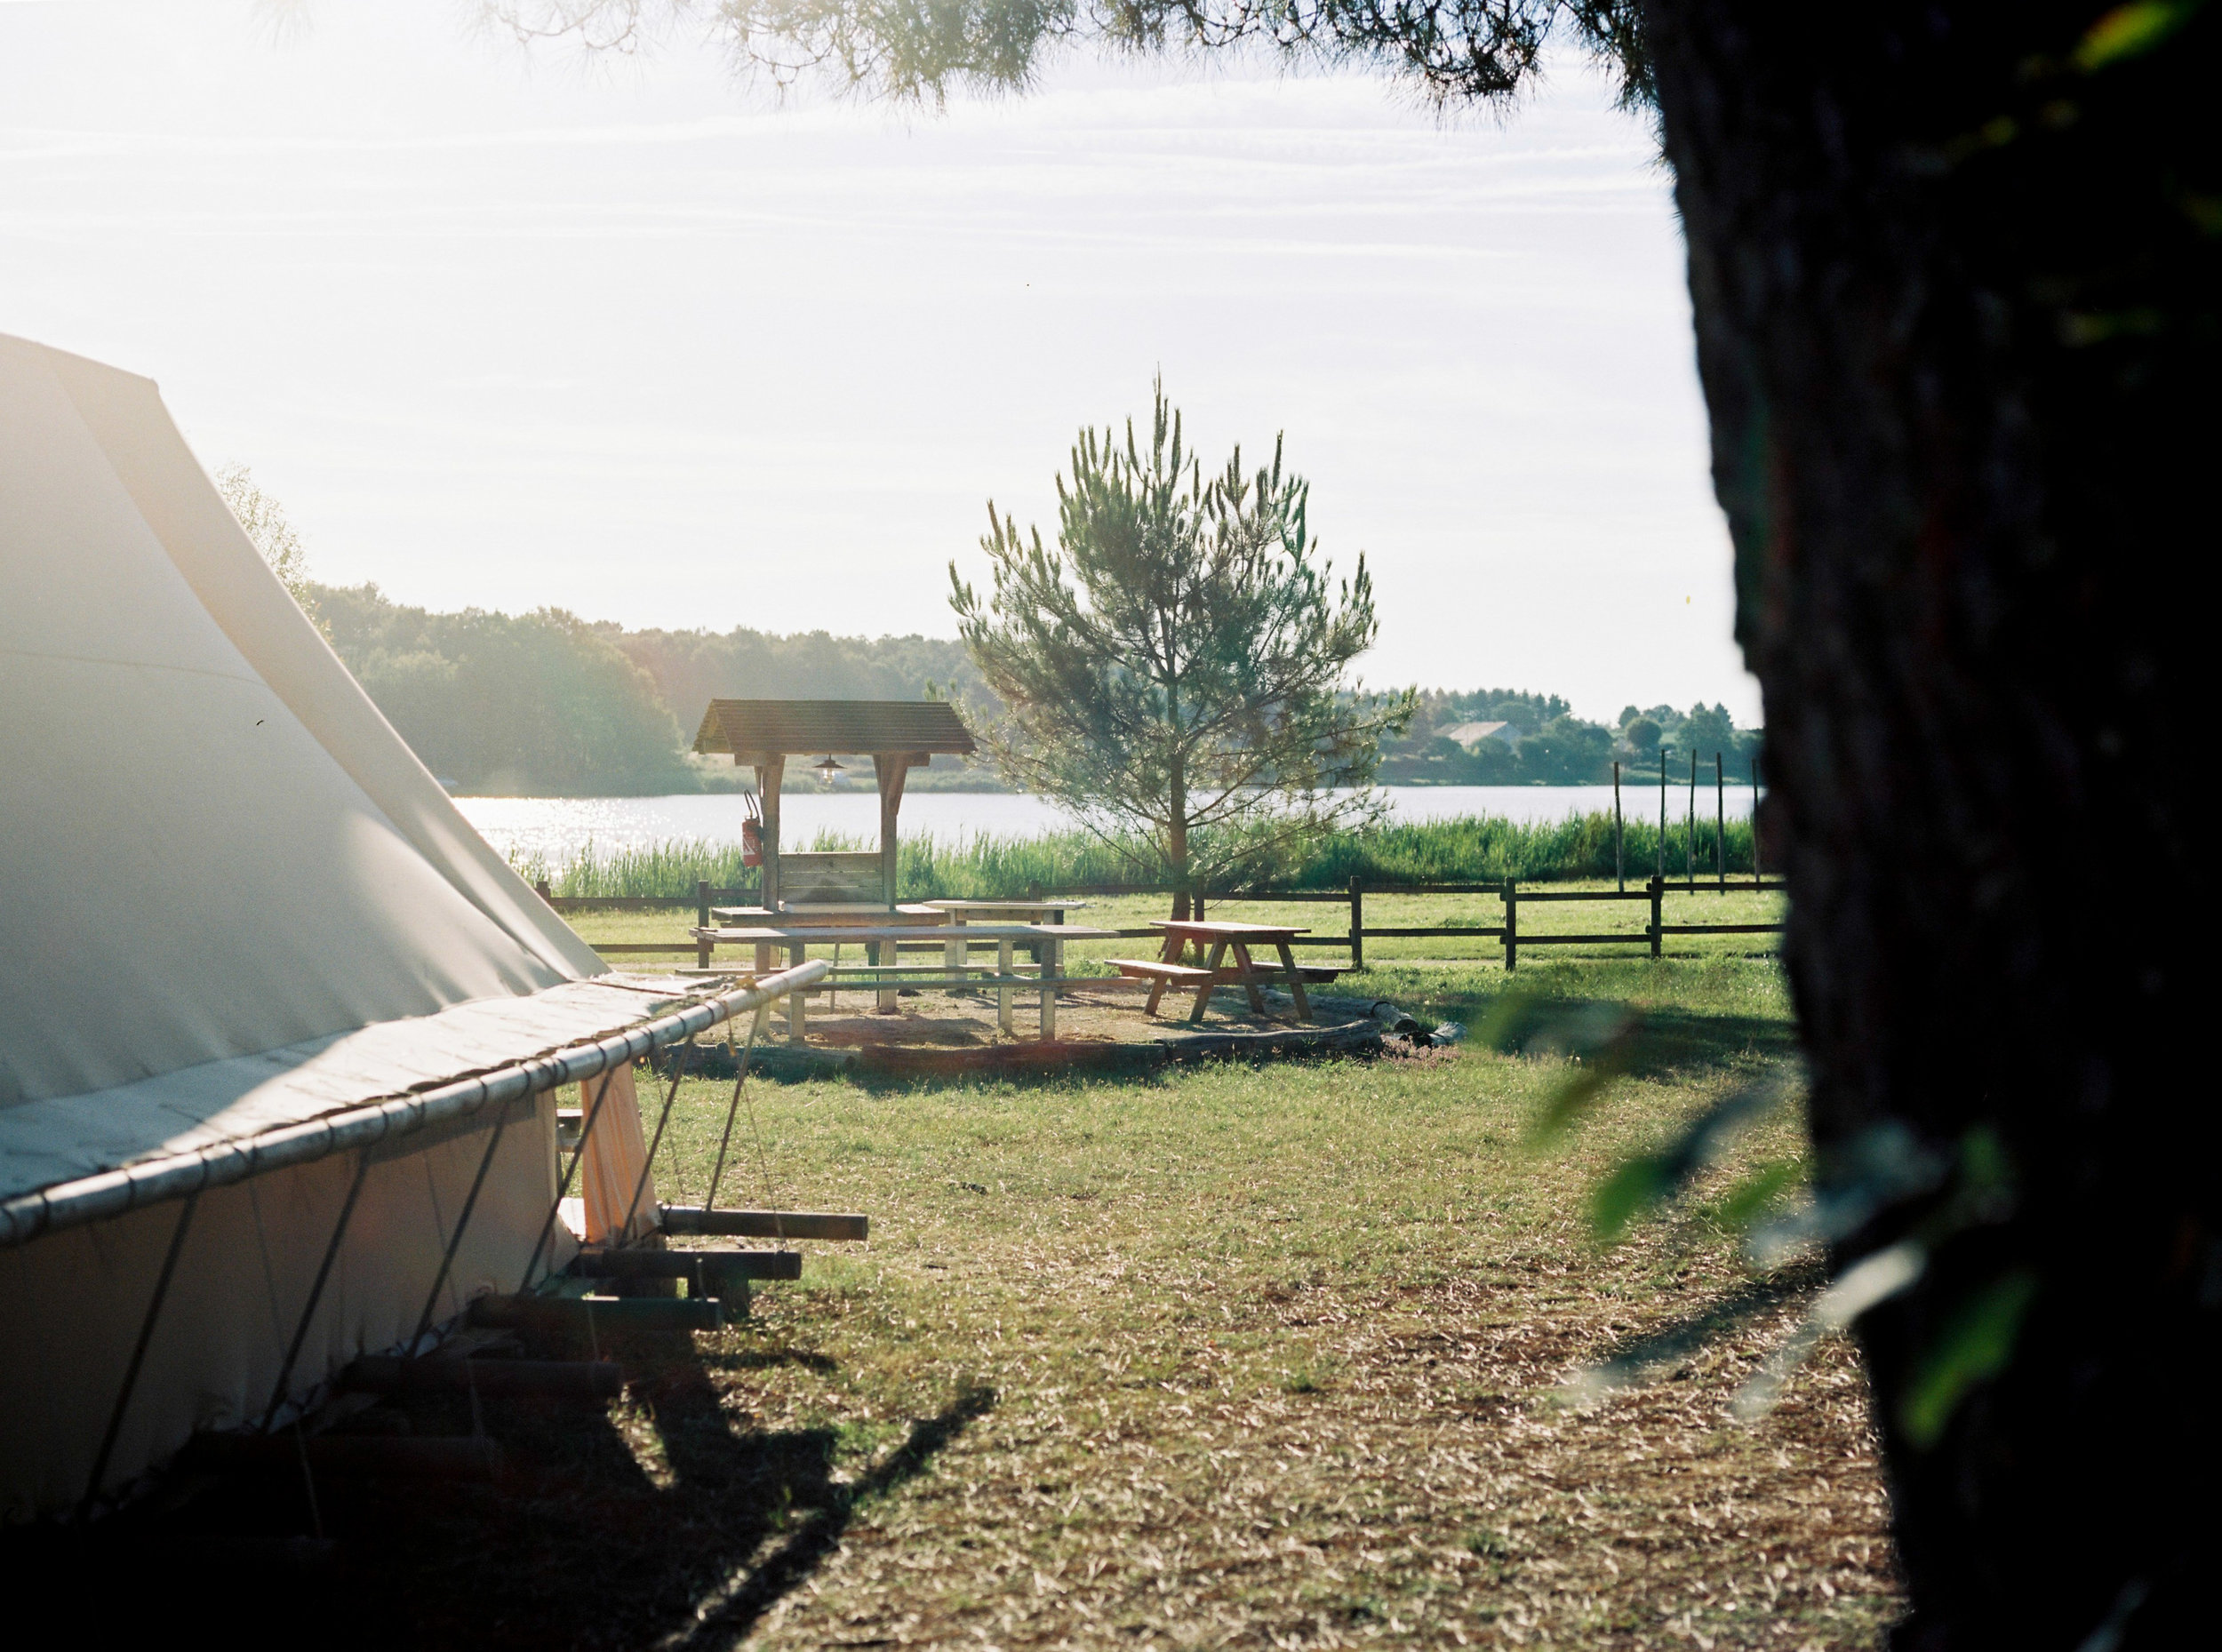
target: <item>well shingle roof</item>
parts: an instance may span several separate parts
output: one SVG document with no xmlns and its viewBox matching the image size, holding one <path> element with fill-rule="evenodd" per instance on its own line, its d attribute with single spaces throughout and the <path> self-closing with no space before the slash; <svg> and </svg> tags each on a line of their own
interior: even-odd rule
<svg viewBox="0 0 2222 1652">
<path fill-rule="evenodd" d="M 977 749 L 972 738 L 947 703 L 935 700 L 898 701 L 799 699 L 715 699 L 708 705 L 692 749 L 704 754 L 779 754 L 907 753 L 971 754 Z"/>
</svg>

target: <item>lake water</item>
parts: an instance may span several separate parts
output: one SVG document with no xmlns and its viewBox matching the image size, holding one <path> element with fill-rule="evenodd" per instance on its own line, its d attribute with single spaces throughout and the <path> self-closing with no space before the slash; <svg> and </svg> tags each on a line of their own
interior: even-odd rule
<svg viewBox="0 0 2222 1652">
<path fill-rule="evenodd" d="M 589 842 L 603 852 L 676 839 L 737 842 L 747 808 L 739 794 L 616 798 L 457 798 L 457 806 L 497 850 L 514 858 L 537 856 L 556 866 L 575 858 Z M 1395 819 L 1415 822 L 1467 816 L 1499 816 L 1526 823 L 1554 822 L 1573 815 L 1611 810 L 1611 786 L 1384 787 Z M 906 795 L 900 818 L 905 834 L 928 834 L 946 842 L 978 834 L 1019 838 L 1059 830 L 1073 823 L 1056 805 L 1032 794 L 920 792 Z M 850 793 L 789 795 L 782 799 L 785 841 L 791 846 L 807 842 L 822 828 L 872 842 L 877 836 L 877 798 L 861 787 Z M 1655 786 L 1626 788 L 1622 804 L 1630 818 L 1657 818 L 1659 799 Z M 1738 820 L 1748 817 L 1753 793 L 1732 786 L 1725 793 L 1728 814 Z M 1688 807 L 1686 785 L 1669 788 L 1670 817 L 1680 819 Z M 1715 805 L 1710 785 L 1698 787 L 1698 811 L 1710 818 Z"/>
</svg>

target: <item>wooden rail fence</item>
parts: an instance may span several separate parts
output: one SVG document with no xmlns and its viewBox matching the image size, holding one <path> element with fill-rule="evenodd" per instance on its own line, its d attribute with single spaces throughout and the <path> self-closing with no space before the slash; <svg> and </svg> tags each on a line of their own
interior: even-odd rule
<svg viewBox="0 0 2222 1652">
<path fill-rule="evenodd" d="M 1363 969 L 1368 938 L 1495 938 L 1502 944 L 1505 968 L 1515 970 L 1522 948 L 1548 946 L 1647 946 L 1651 957 L 1661 957 L 1666 937 L 1780 933 L 1780 923 L 1666 923 L 1664 905 L 1667 893 L 1779 891 L 1779 879 L 1718 880 L 1677 880 L 1655 876 L 1639 888 L 1594 891 L 1523 887 L 1515 880 L 1479 883 L 1404 884 L 1355 880 L 1342 890 L 1291 890 L 1265 888 L 1191 893 L 1192 910 L 1202 918 L 1207 906 L 1235 902 L 1341 905 L 1347 909 L 1346 931 L 1299 938 L 1292 944 L 1301 948 L 1347 950 L 1351 970 Z M 1497 897 L 1503 906 L 1503 922 L 1498 924 L 1368 925 L 1363 903 L 1368 893 L 1399 897 Z M 1649 910 L 1643 929 L 1569 933 L 1522 930 L 1522 906 L 1585 902 L 1645 904 Z M 535 889 L 556 912 L 682 910 L 690 903 L 664 898 L 558 897 L 543 880 Z M 1030 900 L 1135 896 L 1171 897 L 1176 891 L 1160 886 L 1098 885 L 1027 890 Z M 698 927 L 708 927 L 711 906 L 753 904 L 759 895 L 755 886 L 715 887 L 702 882 L 693 902 Z M 673 955 L 697 950 L 691 937 L 667 943 L 610 943 L 595 947 L 607 955 Z M 1159 932 L 1147 927 L 1116 930 L 1121 938 L 1155 938 Z M 943 943 L 938 940 L 907 945 L 898 950 L 939 951 Z"/>
</svg>

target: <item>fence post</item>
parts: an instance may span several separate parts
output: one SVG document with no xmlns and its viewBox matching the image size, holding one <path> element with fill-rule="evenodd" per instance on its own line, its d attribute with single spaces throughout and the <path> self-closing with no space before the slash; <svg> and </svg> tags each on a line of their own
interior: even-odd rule
<svg viewBox="0 0 2222 1652">
<path fill-rule="evenodd" d="M 697 880 L 698 930 L 707 930 L 710 923 L 711 886 L 707 880 Z M 698 936 L 697 949 L 698 968 L 707 969 L 712 964 L 713 943 Z"/>
<path fill-rule="evenodd" d="M 1517 898 L 1516 881 L 1507 878 L 1504 883 L 1502 899 L 1505 910 L 1504 942 L 1505 951 L 1505 966 L 1508 973 L 1516 969 L 1517 947 Z"/>
<path fill-rule="evenodd" d="M 1363 970 L 1363 922 L 1362 883 L 1355 875 L 1349 882 L 1349 946 L 1354 971 Z"/>
<path fill-rule="evenodd" d="M 1662 955 L 1663 926 L 1663 893 L 1665 883 L 1663 877 L 1655 876 L 1650 885 L 1651 907 L 1650 934 L 1651 956 L 1656 959 Z"/>
<path fill-rule="evenodd" d="M 1689 893 L 1695 894 L 1695 793 L 1698 773 L 1698 755 L 1693 747 L 1690 753 L 1690 770 L 1685 843 L 1685 871 Z"/>
<path fill-rule="evenodd" d="M 1612 764 L 1614 800 L 1614 830 L 1616 875 L 1619 891 L 1625 892 L 1626 889 L 1621 786 L 1621 763 L 1616 759 Z"/>
<path fill-rule="evenodd" d="M 1725 894 L 1727 888 L 1725 867 L 1725 831 L 1724 770 L 1722 754 L 1716 750 L 1715 761 L 1716 773 L 1716 870 L 1720 892 Z"/>
<path fill-rule="evenodd" d="M 542 900 L 552 907 L 553 904 L 553 897 L 551 886 L 547 879 L 543 878 L 536 881 L 533 886 L 535 891 Z"/>
<path fill-rule="evenodd" d="M 1663 880 L 1666 861 L 1667 804 L 1667 747 L 1662 745 L 1659 750 L 1659 831 L 1655 874 Z"/>
<path fill-rule="evenodd" d="M 1754 890 L 1761 889 L 1763 881 L 1760 838 L 1760 761 L 1758 753 L 1754 750 L 1750 760 L 1750 780 L 1752 794 L 1750 815 L 1754 852 Z"/>
</svg>

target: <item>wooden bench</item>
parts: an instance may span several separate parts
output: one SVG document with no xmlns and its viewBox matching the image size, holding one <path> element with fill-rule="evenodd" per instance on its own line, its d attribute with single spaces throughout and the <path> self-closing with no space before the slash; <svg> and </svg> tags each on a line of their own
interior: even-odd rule
<svg viewBox="0 0 2222 1652">
<path fill-rule="evenodd" d="M 1146 1013 L 1154 1016 L 1167 986 L 1194 986 L 1208 991 L 1221 972 L 1210 969 L 1182 965 L 1159 961 L 1114 959 L 1106 961 L 1125 978 L 1148 979 L 1152 984 L 1146 1005 Z"/>
</svg>

